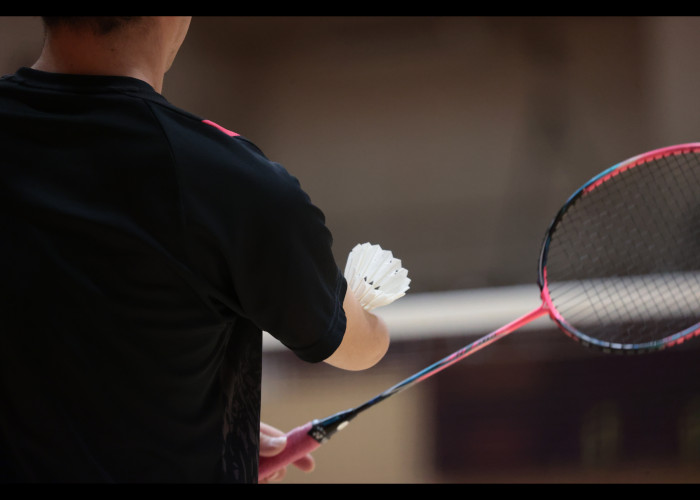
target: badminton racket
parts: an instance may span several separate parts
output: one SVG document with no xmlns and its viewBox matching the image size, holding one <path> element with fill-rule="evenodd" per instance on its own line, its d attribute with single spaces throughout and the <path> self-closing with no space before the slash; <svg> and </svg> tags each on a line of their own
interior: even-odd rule
<svg viewBox="0 0 700 500">
<path fill-rule="evenodd" d="M 287 434 L 287 446 L 280 455 L 260 458 L 259 478 L 265 478 L 317 448 L 359 414 L 392 396 L 432 376 L 538 318 L 547 314 L 560 330 L 583 345 L 607 352 L 636 353 L 656 351 L 679 344 L 700 333 L 700 143 L 689 143 L 654 150 L 618 163 L 591 179 L 571 195 L 552 220 L 545 234 L 539 257 L 537 282 L 540 289 L 541 306 L 488 334 L 404 380 L 359 406 L 301 426 Z"/>
</svg>

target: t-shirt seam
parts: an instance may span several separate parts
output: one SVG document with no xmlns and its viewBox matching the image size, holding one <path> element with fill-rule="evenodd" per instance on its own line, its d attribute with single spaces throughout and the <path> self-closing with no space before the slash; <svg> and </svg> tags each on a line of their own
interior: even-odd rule
<svg viewBox="0 0 700 500">
<path fill-rule="evenodd" d="M 184 232 L 186 232 L 188 225 L 187 211 L 185 206 L 183 189 L 182 174 L 180 170 L 178 161 L 169 136 L 164 127 L 160 119 L 153 108 L 156 103 L 146 98 L 142 98 L 163 136 L 169 152 L 174 177 L 176 181 L 178 193 L 178 204 L 180 220 Z"/>
</svg>

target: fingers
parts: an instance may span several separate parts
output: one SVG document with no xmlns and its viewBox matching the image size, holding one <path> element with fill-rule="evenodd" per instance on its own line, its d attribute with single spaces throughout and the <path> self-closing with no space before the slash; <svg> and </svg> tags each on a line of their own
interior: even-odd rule
<svg viewBox="0 0 700 500">
<path fill-rule="evenodd" d="M 267 457 L 275 456 L 285 448 L 287 440 L 286 435 L 283 431 L 267 424 L 261 422 L 260 427 L 260 456 Z M 314 470 L 315 466 L 315 460 L 310 453 L 292 463 L 293 465 L 303 472 L 310 472 Z M 287 471 L 287 467 L 282 467 L 271 475 L 259 481 L 260 484 L 264 484 L 281 481 L 286 475 Z"/>
<path fill-rule="evenodd" d="M 313 471 L 315 467 L 315 461 L 311 454 L 309 454 L 292 463 L 293 465 L 302 471 L 307 473 Z M 287 467 L 283 467 L 264 479 L 259 480 L 259 484 L 266 484 L 274 482 L 278 482 L 284 479 L 287 473 Z"/>
<path fill-rule="evenodd" d="M 294 462 L 293 461 L 293 465 L 299 469 L 304 472 L 312 472 L 315 467 L 315 460 L 311 454 L 308 454 Z"/>
<path fill-rule="evenodd" d="M 259 484 L 268 484 L 274 482 L 278 482 L 282 480 L 286 475 L 286 467 L 283 467 L 267 477 L 258 481 Z"/>
<path fill-rule="evenodd" d="M 284 432 L 267 424 L 261 422 L 260 427 L 260 456 L 268 457 L 276 455 L 282 451 L 286 445 L 286 436 Z"/>
</svg>

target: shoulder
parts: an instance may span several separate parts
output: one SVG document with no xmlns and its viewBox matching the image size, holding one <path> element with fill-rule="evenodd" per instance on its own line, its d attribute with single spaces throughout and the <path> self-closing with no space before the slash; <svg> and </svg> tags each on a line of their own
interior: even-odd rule
<svg viewBox="0 0 700 500">
<path fill-rule="evenodd" d="M 208 176 L 211 180 L 223 177 L 222 181 L 234 177 L 241 182 L 260 182 L 269 187 L 275 186 L 277 182 L 296 184 L 296 180 L 288 174 L 287 170 L 279 164 L 270 160 L 256 144 L 230 127 L 170 105 L 161 103 L 151 103 L 151 108 L 170 145 L 174 159 L 184 174 L 197 177 Z"/>
<path fill-rule="evenodd" d="M 255 143 L 230 127 L 171 106 L 156 104 L 152 107 L 168 142 L 181 187 L 185 207 L 194 210 L 198 207 L 207 207 L 231 217 L 231 213 L 248 214 L 255 212 L 257 218 L 273 217 L 276 221 L 295 217 L 310 204 L 309 198 L 297 179 L 283 165 L 269 159 Z"/>
</svg>

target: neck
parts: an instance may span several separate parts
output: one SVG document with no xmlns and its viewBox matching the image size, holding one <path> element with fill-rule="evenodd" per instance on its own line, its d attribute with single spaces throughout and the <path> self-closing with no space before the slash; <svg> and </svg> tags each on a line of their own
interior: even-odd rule
<svg viewBox="0 0 700 500">
<path fill-rule="evenodd" d="M 48 72 L 91 75 L 126 76 L 135 78 L 148 82 L 158 93 L 162 92 L 164 76 L 171 62 L 156 23 L 149 23 L 147 27 L 139 25 L 126 27 L 117 33 L 106 35 L 97 35 L 87 30 L 77 31 L 66 29 L 51 30 L 47 33 L 42 53 L 32 68 Z"/>
</svg>

